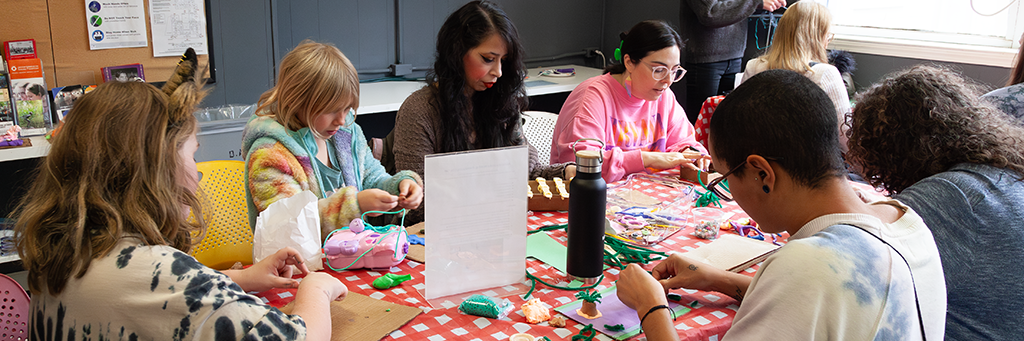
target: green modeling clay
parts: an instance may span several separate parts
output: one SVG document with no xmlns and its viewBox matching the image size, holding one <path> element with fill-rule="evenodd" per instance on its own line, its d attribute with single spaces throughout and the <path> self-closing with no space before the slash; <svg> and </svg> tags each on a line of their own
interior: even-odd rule
<svg viewBox="0 0 1024 341">
<path fill-rule="evenodd" d="M 396 286 L 405 281 L 412 279 L 412 276 L 408 274 L 404 275 L 399 275 L 391 273 L 387 273 L 380 277 L 379 277 L 372 282 L 372 286 L 378 289 L 383 290 L 391 288 Z"/>
<path fill-rule="evenodd" d="M 478 294 L 476 294 L 463 301 L 459 306 L 459 310 L 466 314 L 499 319 L 503 318 L 509 314 L 513 309 L 512 303 L 506 299 L 499 301 L 495 298 L 490 297 Z"/>
</svg>

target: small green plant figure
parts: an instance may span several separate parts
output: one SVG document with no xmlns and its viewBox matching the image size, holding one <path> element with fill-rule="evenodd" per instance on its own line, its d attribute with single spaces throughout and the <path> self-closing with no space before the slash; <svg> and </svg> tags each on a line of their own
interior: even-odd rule
<svg viewBox="0 0 1024 341">
<path fill-rule="evenodd" d="M 600 303 L 601 295 L 598 291 L 591 289 L 578 292 L 575 296 L 579 299 L 583 300 L 581 308 L 577 310 L 578 314 L 588 319 L 595 319 L 601 317 L 601 313 L 597 308 L 597 303 Z"/>
</svg>

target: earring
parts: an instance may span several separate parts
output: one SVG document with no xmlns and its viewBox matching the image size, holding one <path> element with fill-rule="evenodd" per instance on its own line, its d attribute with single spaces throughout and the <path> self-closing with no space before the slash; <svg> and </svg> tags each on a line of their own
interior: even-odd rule
<svg viewBox="0 0 1024 341">
<path fill-rule="evenodd" d="M 762 190 L 763 188 L 763 190 L 766 194 L 770 192 L 770 190 L 768 186 L 767 185 L 763 185 Z"/>
<path fill-rule="evenodd" d="M 756 177 L 753 179 L 756 181 L 760 180 Z"/>
</svg>

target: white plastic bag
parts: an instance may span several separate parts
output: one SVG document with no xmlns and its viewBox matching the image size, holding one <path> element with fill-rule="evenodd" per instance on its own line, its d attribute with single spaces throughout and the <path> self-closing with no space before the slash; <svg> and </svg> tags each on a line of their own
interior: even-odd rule
<svg viewBox="0 0 1024 341">
<path fill-rule="evenodd" d="M 307 190 L 288 198 L 282 199 L 272 204 L 257 216 L 254 235 L 253 259 L 257 262 L 272 255 L 284 247 L 292 247 L 298 251 L 309 269 L 313 271 L 323 269 L 322 260 L 320 222 L 318 206 L 318 198 L 311 192 Z"/>
</svg>

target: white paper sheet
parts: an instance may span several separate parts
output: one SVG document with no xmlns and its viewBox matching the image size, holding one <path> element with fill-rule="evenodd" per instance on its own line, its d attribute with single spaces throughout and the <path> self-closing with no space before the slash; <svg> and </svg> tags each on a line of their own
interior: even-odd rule
<svg viewBox="0 0 1024 341">
<path fill-rule="evenodd" d="M 525 276 L 527 201 L 522 189 L 528 187 L 528 150 L 526 146 L 513 147 L 444 154 L 427 155 L 425 159 L 425 219 L 426 243 L 425 298 L 430 299 L 448 296 L 475 290 L 504 286 L 522 281 Z"/>
<path fill-rule="evenodd" d="M 86 7 L 85 12 L 87 30 L 89 37 L 90 49 L 94 50 L 118 48 L 143 47 L 148 46 L 145 11 L 143 0 L 85 0 Z"/>
<path fill-rule="evenodd" d="M 205 9 L 203 0 L 150 0 L 150 22 L 152 30 L 153 48 L 154 57 L 179 56 L 190 46 L 200 55 L 208 53 L 207 36 Z"/>
</svg>

